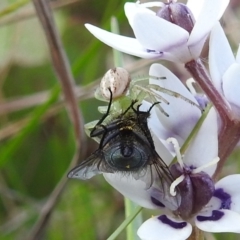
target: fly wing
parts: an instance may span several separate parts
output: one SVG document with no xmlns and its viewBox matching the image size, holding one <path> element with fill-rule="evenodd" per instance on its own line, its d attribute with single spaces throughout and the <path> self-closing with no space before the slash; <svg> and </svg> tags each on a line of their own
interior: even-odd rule
<svg viewBox="0 0 240 240">
<path fill-rule="evenodd" d="M 155 168 L 156 171 L 160 180 L 165 182 L 165 185 L 169 185 L 170 188 L 170 186 L 174 180 L 172 175 L 169 169 L 169 168 L 159 155 L 155 152 L 154 157 L 154 159 L 152 159 L 152 163 Z"/>
<path fill-rule="evenodd" d="M 156 186 L 157 183 L 162 190 L 162 195 L 161 199 L 167 207 L 175 211 L 179 206 L 181 201 L 180 197 L 181 198 L 177 188 L 175 189 L 177 193 L 174 195 L 171 194 L 170 189 L 171 185 L 175 179 L 173 177 L 170 171 L 168 166 L 165 163 L 159 156 L 156 152 L 156 156 L 152 161 L 152 173 L 157 173 L 152 175 L 158 176 L 157 177 L 157 179 L 153 177 L 152 178 L 152 184 Z"/>
<path fill-rule="evenodd" d="M 105 172 L 111 173 L 112 172 L 110 168 L 107 166 L 105 161 L 104 160 L 104 156 L 103 152 L 98 150 L 92 154 L 85 160 L 80 163 L 81 164 L 77 166 L 70 171 L 67 176 L 69 177 L 67 178 L 73 178 L 77 179 L 86 180 L 91 178 L 94 176 L 102 173 Z"/>
</svg>

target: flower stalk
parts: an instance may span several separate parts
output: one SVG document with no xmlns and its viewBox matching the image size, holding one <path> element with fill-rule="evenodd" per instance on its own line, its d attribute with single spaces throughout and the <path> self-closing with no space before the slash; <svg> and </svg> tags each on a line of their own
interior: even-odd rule
<svg viewBox="0 0 240 240">
<path fill-rule="evenodd" d="M 204 240 L 204 235 L 203 231 L 202 231 L 196 227 L 193 227 L 192 232 L 188 239 L 189 240 Z"/>
<path fill-rule="evenodd" d="M 201 87 L 202 89 L 209 98 L 212 103 L 213 103 L 222 119 L 224 126 L 230 119 L 231 121 L 232 117 L 231 110 L 229 106 L 218 91 L 217 91 L 212 82 L 208 73 L 205 68 L 200 59 L 196 60 L 193 60 L 185 64 L 186 69 L 190 72 L 193 77 L 198 83 Z"/>
<path fill-rule="evenodd" d="M 193 60 L 185 64 L 186 69 L 188 70 L 201 87 L 202 89 L 209 98 L 217 110 L 221 118 L 222 123 L 219 135 L 219 154 L 220 160 L 217 169 L 215 173 L 215 177 L 216 179 L 223 166 L 228 157 L 234 149 L 240 138 L 240 121 L 236 117 L 227 103 L 222 96 L 217 90 L 210 79 L 210 77 L 200 59 L 198 60 Z"/>
<path fill-rule="evenodd" d="M 215 173 L 214 175 L 215 179 L 221 171 L 227 159 L 234 149 L 239 141 L 240 137 L 240 121 L 235 119 L 228 121 L 224 127 L 223 125 L 219 136 L 219 154 L 220 160 L 219 162 Z"/>
</svg>

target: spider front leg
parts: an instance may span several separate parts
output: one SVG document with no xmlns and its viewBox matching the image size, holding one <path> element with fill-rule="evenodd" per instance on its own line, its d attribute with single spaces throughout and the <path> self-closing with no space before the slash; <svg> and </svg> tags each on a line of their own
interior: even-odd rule
<svg viewBox="0 0 240 240">
<path fill-rule="evenodd" d="M 170 96 L 177 98 L 179 98 L 198 108 L 202 111 L 201 107 L 197 104 L 191 100 L 176 92 L 169 89 L 164 88 L 159 86 L 159 85 L 154 84 L 151 84 L 147 85 L 147 88 L 156 90 L 157 91 L 167 94 Z M 151 92 L 157 96 L 155 97 L 159 97 L 160 95 L 155 93 L 154 91 Z M 162 99 L 162 95 L 161 98 L 159 99 Z"/>
<path fill-rule="evenodd" d="M 166 103 L 167 104 L 169 104 L 169 102 L 164 98 L 160 95 L 156 93 L 149 88 L 148 89 L 148 85 L 143 87 L 144 86 L 136 85 L 134 84 L 131 89 L 131 90 L 136 96 L 135 100 L 136 99 L 140 102 L 147 98 L 153 103 L 158 102 L 159 104 L 159 100 Z M 157 106 L 160 111 L 166 116 L 169 117 L 168 113 L 162 108 L 160 104 L 157 105 Z"/>
</svg>

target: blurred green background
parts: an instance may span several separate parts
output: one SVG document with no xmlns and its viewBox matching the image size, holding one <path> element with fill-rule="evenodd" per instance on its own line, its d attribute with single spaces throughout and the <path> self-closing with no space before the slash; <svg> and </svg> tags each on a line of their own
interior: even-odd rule
<svg viewBox="0 0 240 240">
<path fill-rule="evenodd" d="M 59 84 L 53 70 L 44 33 L 34 11 L 32 3 L 8 10 L 12 4 L 24 1 L 6 0 L 0 0 L 0 7 L 0 239 L 27 239 L 33 228 L 38 218 L 43 212 L 42 207 L 68 168 L 75 151 L 75 142 L 73 129 L 64 105 L 55 99 L 50 103 L 46 103 L 48 94 Z M 95 0 L 57 0 L 50 2 L 54 10 L 54 16 L 78 87 L 87 86 L 101 77 L 109 68 L 114 67 L 113 58 L 111 49 L 94 38 L 84 27 L 84 23 L 90 23 L 110 30 L 110 16 L 116 16 L 119 22 L 121 34 L 131 36 L 132 32 L 123 11 L 123 7 L 126 0 L 107 0 L 103 1 Z M 106 183 L 100 175 L 86 182 L 74 180 L 69 180 L 67 185 L 52 211 L 50 220 L 41 235 L 38 239 L 56 239 L 105 240 L 120 224 L 124 219 L 124 204 L 122 196 Z M 235 49 L 240 41 L 239 32 L 239 1 L 230 1 L 235 12 L 230 7 L 225 18 L 225 29 Z M 87 94 L 79 94 L 79 107 L 82 112 L 85 123 L 100 118 L 97 108 L 101 103 L 92 98 L 95 87 L 90 86 Z M 147 69 L 138 71 L 141 61 L 125 55 L 125 62 L 131 71 L 147 75 Z M 229 162 L 223 174 L 235 173 L 240 164 L 236 160 L 239 155 L 235 154 Z M 239 235 L 229 234 L 219 234 L 214 236 L 209 234 L 209 239 L 240 239 Z M 184 80 L 189 76 L 181 72 L 182 67 L 167 63 L 172 70 Z M 89 155 L 97 146 L 91 139 L 87 139 L 87 151 Z M 231 30 L 229 21 L 233 21 L 238 32 Z M 125 239 L 124 232 L 117 239 Z M 145 212 L 146 217 L 150 217 L 150 212 Z M 145 62 L 144 66 L 149 66 L 151 62 Z"/>
</svg>

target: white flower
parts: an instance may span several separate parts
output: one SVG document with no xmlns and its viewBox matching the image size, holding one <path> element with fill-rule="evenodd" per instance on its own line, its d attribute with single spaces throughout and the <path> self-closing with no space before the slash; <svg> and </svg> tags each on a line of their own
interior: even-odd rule
<svg viewBox="0 0 240 240">
<path fill-rule="evenodd" d="M 146 4 L 132 3 L 125 3 L 125 12 L 136 38 L 127 37 L 111 33 L 89 24 L 84 25 L 93 35 L 106 44 L 120 51 L 136 56 L 144 58 L 149 58 L 164 59 L 172 61 L 181 62 L 185 63 L 191 60 L 199 57 L 204 43 L 212 28 L 221 17 L 229 2 L 229 0 L 189 0 L 187 4 L 192 14 L 184 7 L 180 12 L 185 11 L 185 15 L 182 20 L 179 20 L 179 11 L 176 14 L 180 26 L 184 21 L 188 21 L 187 25 L 194 22 L 195 17 L 196 22 L 192 29 L 188 31 L 181 27 L 157 16 L 153 11 L 147 8 L 147 6 L 159 6 L 159 2 L 152 2 Z M 167 4 L 178 4 L 171 2 Z"/>
<path fill-rule="evenodd" d="M 170 115 L 167 117 L 156 108 L 152 109 L 149 121 L 149 127 L 151 131 L 155 146 L 157 152 L 167 165 L 170 164 L 174 156 L 173 151 L 166 142 L 167 138 L 172 137 L 176 138 L 178 142 L 182 145 L 195 125 L 201 115 L 201 111 L 196 107 L 178 98 L 173 97 L 163 93 L 159 93 L 170 102 L 170 106 L 161 102 L 162 108 Z M 167 195 L 164 200 L 163 191 L 156 181 L 150 188 L 146 187 L 146 182 L 150 182 L 148 178 L 152 176 L 147 174 L 143 177 L 138 179 L 137 180 L 130 176 L 124 176 L 120 173 L 116 173 L 112 174 L 108 173 L 103 173 L 105 179 L 114 187 L 125 196 L 142 206 L 148 208 L 164 208 L 164 205 L 171 210 L 175 210 L 178 207 L 176 201 L 179 199 L 174 199 Z M 187 151 L 184 155 L 184 163 L 190 167 L 198 168 L 207 164 L 217 157 L 218 149 L 216 113 L 214 109 L 212 109 L 201 128 L 197 136 L 190 145 Z M 159 85 L 177 92 L 193 101 L 197 103 L 193 96 L 186 88 L 177 77 L 166 68 L 159 64 L 153 64 L 150 69 L 149 75 L 151 76 L 160 77 L 165 76 L 167 80 L 160 80 L 150 79 L 150 83 Z M 212 166 L 207 168 L 205 172 L 210 176 L 212 176 L 217 165 Z M 145 109 L 149 109 L 150 103 L 144 102 L 143 107 Z M 157 180 L 158 176 L 154 175 L 154 180 Z"/>
<path fill-rule="evenodd" d="M 225 177 L 215 184 L 215 189 L 213 197 L 210 201 L 192 220 L 198 228 L 204 231 L 209 232 L 229 232 L 240 233 L 240 193 L 239 189 L 240 179 L 240 175 L 236 174 Z M 151 240 L 166 239 L 183 240 L 187 239 L 190 235 L 192 231 L 192 227 L 190 223 L 167 215 L 163 215 L 161 216 L 153 217 L 142 224 L 138 231 L 139 237 L 143 240 Z"/>
<path fill-rule="evenodd" d="M 236 113 L 240 114 L 240 99 L 239 95 L 240 91 L 240 47 L 237 52 L 236 59 L 232 52 L 231 48 L 225 35 L 222 28 L 218 22 L 213 29 L 210 36 L 209 62 L 209 67 L 212 80 L 216 88 L 227 100 L 230 104 L 233 109 Z"/>
</svg>

